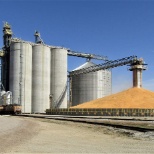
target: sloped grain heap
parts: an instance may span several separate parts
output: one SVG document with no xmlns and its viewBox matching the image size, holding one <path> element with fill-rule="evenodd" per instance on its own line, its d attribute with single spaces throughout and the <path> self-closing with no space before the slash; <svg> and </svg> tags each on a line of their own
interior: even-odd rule
<svg viewBox="0 0 154 154">
<path fill-rule="evenodd" d="M 154 92 L 141 88 L 130 88 L 130 89 L 120 92 L 116 94 L 112 94 L 112 95 L 101 98 L 88 102 L 72 107 L 73 108 L 154 108 Z"/>
</svg>

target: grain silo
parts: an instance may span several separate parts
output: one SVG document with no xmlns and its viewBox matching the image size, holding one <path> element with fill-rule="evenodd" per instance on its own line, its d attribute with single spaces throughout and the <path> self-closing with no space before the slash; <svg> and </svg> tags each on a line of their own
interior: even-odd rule
<svg viewBox="0 0 154 154">
<path fill-rule="evenodd" d="M 9 80 L 10 90 L 12 93 L 12 98 L 13 98 L 12 102 L 17 104 L 21 104 L 22 106 L 22 112 L 25 113 L 31 113 L 31 96 L 32 90 L 31 92 L 32 76 L 32 47 L 29 43 L 21 41 L 18 41 L 12 40 L 10 47 L 10 75 Z"/>
<path fill-rule="evenodd" d="M 95 55 L 75 52 L 61 47 L 48 46 L 44 44 L 40 36 L 39 32 L 35 31 L 35 43 L 23 41 L 23 40 L 12 38 L 12 34 L 11 26 L 6 22 L 3 28 L 4 49 L 0 51 L 0 54 L 2 61 L 1 79 L 6 91 L 11 91 L 13 96 L 12 103 L 22 104 L 22 113 L 43 113 L 48 108 L 68 108 L 67 97 L 67 55 L 82 57 L 90 59 L 95 59 L 104 60 L 104 57 L 99 56 Z M 103 71 L 98 71 L 87 74 L 84 74 L 77 76 L 72 77 L 72 81 L 73 101 L 78 104 L 87 101 L 101 97 L 110 93 L 109 84 L 111 87 L 111 80 L 111 72 Z M 93 65 L 96 65 L 88 62 L 83 68 Z M 103 78 L 103 76 L 108 76 L 108 78 Z M 102 90 L 102 84 L 104 85 Z M 107 88 L 104 90 L 105 86 Z"/>
<path fill-rule="evenodd" d="M 104 90 L 104 95 L 102 96 L 107 96 L 112 94 L 112 76 L 111 72 L 112 74 L 111 69 L 105 69 L 107 70 L 102 70 L 102 72 L 103 78 L 102 76 L 103 80 L 102 78 L 103 83 L 103 87 L 102 87 Z"/>
<path fill-rule="evenodd" d="M 51 48 L 51 78 L 50 76 L 51 82 L 51 89 L 50 93 L 51 93 L 50 99 L 51 103 L 51 108 L 67 108 L 67 50 L 63 48 Z"/>
<path fill-rule="evenodd" d="M 33 45 L 32 63 L 32 112 L 35 113 L 44 113 L 47 108 L 49 108 L 50 104 L 50 98 L 49 100 L 50 94 L 50 65 L 51 59 L 50 48 L 42 44 L 37 44 Z"/>
<path fill-rule="evenodd" d="M 100 71 L 88 73 L 86 74 L 82 74 L 76 75 L 71 77 L 71 88 L 70 86 L 71 94 L 71 98 L 70 102 L 72 103 L 72 106 L 74 106 L 82 103 L 85 102 L 99 98 L 100 98 L 107 95 L 111 94 L 111 71 L 109 70 L 100 70 Z M 72 71 L 76 71 L 80 69 L 84 69 L 95 65 L 94 63 L 90 62 L 86 62 L 86 63 Z"/>
</svg>

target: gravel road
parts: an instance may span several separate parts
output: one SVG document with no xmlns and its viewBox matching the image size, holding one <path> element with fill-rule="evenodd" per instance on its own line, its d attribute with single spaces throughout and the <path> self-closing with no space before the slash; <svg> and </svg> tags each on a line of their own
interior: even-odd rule
<svg viewBox="0 0 154 154">
<path fill-rule="evenodd" d="M 62 121 L 50 120 L 29 118 L 19 117 L 0 116 L 0 153 L 145 153 L 154 153 L 154 140 L 147 139 L 143 138 L 137 138 L 129 137 L 125 134 L 118 133 L 112 129 L 88 124 L 77 123 Z"/>
</svg>

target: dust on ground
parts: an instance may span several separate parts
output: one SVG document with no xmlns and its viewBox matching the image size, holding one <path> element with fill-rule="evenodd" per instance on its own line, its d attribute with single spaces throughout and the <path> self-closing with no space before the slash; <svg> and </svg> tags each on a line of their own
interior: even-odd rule
<svg viewBox="0 0 154 154">
<path fill-rule="evenodd" d="M 0 119 L 0 145 L 1 153 L 154 153 L 154 140 L 147 137 L 143 137 L 144 133 L 140 134 L 137 134 L 138 132 L 122 130 L 116 129 L 111 127 L 107 127 L 97 126 L 89 124 L 77 123 L 70 122 L 45 119 L 40 119 L 17 117 L 7 117 L 1 116 Z M 133 135 L 135 134 L 139 137 Z"/>
</svg>

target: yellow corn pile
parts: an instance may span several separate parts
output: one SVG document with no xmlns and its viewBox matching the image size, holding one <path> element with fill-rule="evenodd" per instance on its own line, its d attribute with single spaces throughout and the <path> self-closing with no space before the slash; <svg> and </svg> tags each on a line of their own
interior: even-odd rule
<svg viewBox="0 0 154 154">
<path fill-rule="evenodd" d="M 112 95 L 101 98 L 87 102 L 84 103 L 73 107 L 71 108 L 154 108 L 154 92 L 141 88 L 130 88 L 130 89 L 120 92 L 116 94 L 112 94 Z"/>
</svg>

